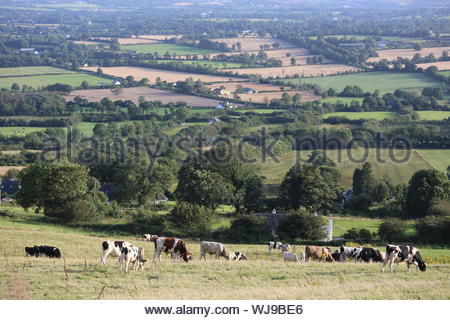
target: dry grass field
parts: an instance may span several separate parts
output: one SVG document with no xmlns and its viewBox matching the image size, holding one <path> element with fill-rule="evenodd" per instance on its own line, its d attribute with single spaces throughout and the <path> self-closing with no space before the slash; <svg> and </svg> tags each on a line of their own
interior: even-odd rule
<svg viewBox="0 0 450 320">
<path fill-rule="evenodd" d="M 172 262 L 163 257 L 163 262 L 155 264 L 149 261 L 144 269 L 123 274 L 115 268 L 115 260 L 108 258 L 106 266 L 100 267 L 101 244 L 104 239 L 122 239 L 143 247 L 146 251 L 146 257 L 151 260 L 153 245 L 136 237 L 120 237 L 111 235 L 78 231 L 68 228 L 44 224 L 32 224 L 12 218 L 1 217 L 0 240 L 9 244 L 0 248 L 0 299 L 149 299 L 153 300 L 174 299 L 174 291 L 177 299 L 360 299 L 450 299 L 448 275 L 450 271 L 450 264 L 428 264 L 428 270 L 425 274 L 414 270 L 408 273 L 405 265 L 396 266 L 393 273 L 380 273 L 381 264 L 345 263 L 284 263 L 279 253 L 268 254 L 266 245 L 240 245 L 226 244 L 229 250 L 245 252 L 248 257 L 247 261 L 231 262 L 207 257 L 207 261 L 199 261 L 199 241 L 187 241 L 187 246 L 195 258 L 187 264 L 183 262 Z M 57 246 L 61 249 L 63 259 L 24 257 L 24 246 L 42 244 Z M 299 253 L 304 250 L 304 246 L 294 246 L 293 251 Z M 439 250 L 445 254 L 449 255 L 449 250 Z M 426 250 L 423 255 L 427 258 Z"/>
<path fill-rule="evenodd" d="M 78 96 L 88 99 L 90 101 L 99 101 L 104 98 L 108 98 L 111 100 L 130 100 L 136 103 L 138 102 L 140 96 L 142 96 L 149 101 L 160 101 L 165 104 L 172 102 L 173 103 L 181 101 L 186 102 L 188 106 L 199 107 L 213 107 L 221 101 L 201 97 L 186 95 L 178 93 L 150 88 L 142 87 L 136 87 L 134 88 L 123 88 L 122 92 L 117 96 L 109 89 L 78 90 L 73 92 L 69 95 L 64 97 L 69 101 Z"/>
<path fill-rule="evenodd" d="M 211 75 L 189 73 L 187 72 L 180 72 L 157 69 L 137 67 L 106 67 L 102 69 L 105 74 L 125 78 L 130 75 L 134 77 L 136 81 L 146 77 L 152 85 L 153 85 L 158 77 L 163 81 L 172 82 L 183 81 L 190 77 L 194 79 L 194 81 L 200 80 L 204 82 L 218 82 L 239 81 L 246 80 L 241 78 L 231 77 L 227 77 Z M 96 71 L 98 67 L 87 67 L 81 69 L 92 71 Z"/>
<path fill-rule="evenodd" d="M 450 70 L 450 61 L 437 61 L 439 62 L 425 63 L 421 63 L 416 65 L 418 66 L 416 67 L 425 69 L 431 66 L 434 66 L 440 71 Z"/>
<path fill-rule="evenodd" d="M 5 174 L 8 170 L 13 169 L 21 170 L 26 167 L 24 166 L 0 166 L 0 176 Z"/>
<path fill-rule="evenodd" d="M 281 87 L 269 84 L 256 83 L 250 82 L 229 82 L 227 83 L 218 83 L 207 85 L 207 87 L 213 89 L 223 87 L 221 86 L 225 87 L 225 90 L 233 92 L 237 90 L 236 89 L 238 85 L 242 85 L 244 87 L 248 87 L 258 91 L 273 92 L 281 91 Z M 282 87 L 287 89 L 289 88 L 287 87 Z"/>
<path fill-rule="evenodd" d="M 234 38 L 225 38 L 213 39 L 212 41 L 223 43 L 227 44 L 230 49 L 234 43 L 240 42 L 241 46 L 241 52 L 254 51 L 258 52 L 260 50 L 260 46 L 265 45 L 269 45 L 271 49 L 273 44 L 278 43 L 280 49 L 294 48 L 296 46 L 280 39 L 266 37 L 238 37 Z"/>
<path fill-rule="evenodd" d="M 269 102 L 273 99 L 281 99 L 283 93 L 281 90 L 277 92 L 263 92 L 243 94 L 238 94 L 242 101 L 254 102 L 259 103 L 265 103 Z M 291 97 L 296 94 L 300 94 L 301 96 L 300 102 L 305 102 L 314 101 L 322 99 L 322 97 L 315 95 L 313 91 L 310 90 L 306 91 L 300 91 L 294 90 L 296 91 L 285 91 Z"/>
<path fill-rule="evenodd" d="M 424 48 L 419 51 L 412 49 L 403 49 L 381 50 L 377 51 L 378 57 L 369 58 L 366 62 L 377 62 L 383 59 L 390 61 L 394 60 L 398 57 L 408 58 L 410 59 L 414 57 L 418 52 L 422 56 L 426 56 L 432 53 L 437 58 L 441 57 L 443 51 L 450 51 L 450 47 L 433 47 L 431 48 Z"/>
<path fill-rule="evenodd" d="M 278 77 L 283 78 L 290 76 L 310 77 L 331 75 L 347 73 L 358 72 L 363 69 L 357 67 L 340 64 L 319 64 L 317 65 L 309 65 L 293 66 L 281 67 L 259 68 L 245 68 L 233 70 L 236 75 L 258 75 L 262 77 L 267 78 L 271 77 L 276 78 Z"/>
</svg>

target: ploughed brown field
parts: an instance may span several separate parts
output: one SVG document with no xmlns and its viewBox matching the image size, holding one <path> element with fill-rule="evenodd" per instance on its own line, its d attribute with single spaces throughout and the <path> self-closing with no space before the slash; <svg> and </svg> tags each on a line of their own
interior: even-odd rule
<svg viewBox="0 0 450 320">
<path fill-rule="evenodd" d="M 238 75 L 257 75 L 261 76 L 265 78 L 273 77 L 274 78 L 278 77 L 283 78 L 290 76 L 296 76 L 309 77 L 331 75 L 347 73 L 356 72 L 362 71 L 362 69 L 357 67 L 341 64 L 320 64 L 316 65 L 312 65 L 292 66 L 282 67 L 260 68 L 248 68 L 236 69 L 232 71 Z M 224 71 L 231 71 L 229 70 L 221 70 Z"/>
<path fill-rule="evenodd" d="M 437 58 L 441 57 L 442 53 L 446 51 L 450 53 L 450 47 L 433 47 L 431 48 L 424 48 L 419 51 L 412 49 L 403 49 L 381 50 L 377 51 L 379 57 L 373 57 L 368 59 L 367 62 L 377 62 L 385 59 L 389 61 L 396 60 L 397 57 L 409 58 L 410 59 L 414 57 L 418 52 L 422 57 L 430 55 L 431 53 Z"/>
<path fill-rule="evenodd" d="M 211 40 L 213 41 L 221 43 L 226 43 L 230 49 L 234 43 L 240 42 L 241 46 L 241 52 L 248 51 L 259 51 L 261 45 L 270 45 L 271 49 L 273 44 L 278 43 L 280 49 L 293 48 L 296 46 L 283 40 L 269 37 L 236 37 L 234 38 L 223 38 L 215 39 Z"/>
<path fill-rule="evenodd" d="M 439 71 L 450 70 L 450 61 L 437 61 L 439 62 L 424 63 L 416 64 L 418 68 L 422 68 L 425 69 L 432 66 L 436 66 Z"/>
<path fill-rule="evenodd" d="M 149 79 L 149 84 L 154 84 L 158 77 L 163 81 L 172 82 L 183 81 L 190 77 L 195 81 L 200 80 L 204 82 L 217 82 L 240 81 L 245 81 L 245 79 L 234 77 L 229 77 L 212 75 L 198 74 L 157 69 L 138 67 L 106 67 L 102 69 L 105 74 L 125 78 L 130 75 L 134 77 L 135 80 L 139 80 L 143 78 Z M 84 70 L 93 71 L 97 71 L 97 67 L 85 67 Z"/>
<path fill-rule="evenodd" d="M 188 106 L 197 107 L 215 107 L 220 101 L 218 100 L 194 96 L 186 95 L 157 89 L 142 87 L 135 87 L 133 88 L 123 88 L 121 93 L 117 96 L 109 89 L 78 90 L 74 91 L 70 95 L 66 96 L 66 100 L 70 101 L 77 96 L 84 98 L 90 101 L 99 101 L 104 98 L 108 98 L 111 100 L 130 100 L 137 103 L 140 96 L 142 96 L 149 101 L 160 101 L 166 104 L 171 102 L 174 103 L 181 101 L 186 102 Z"/>
</svg>

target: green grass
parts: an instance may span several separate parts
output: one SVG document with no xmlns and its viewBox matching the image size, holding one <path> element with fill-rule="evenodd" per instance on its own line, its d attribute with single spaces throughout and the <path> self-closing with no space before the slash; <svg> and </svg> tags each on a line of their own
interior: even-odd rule
<svg viewBox="0 0 450 320">
<path fill-rule="evenodd" d="M 234 111 L 242 113 L 250 112 L 255 113 L 262 114 L 266 114 L 276 112 L 284 112 L 287 110 L 281 109 L 262 109 L 258 108 L 246 109 L 240 109 L 238 108 L 234 110 Z"/>
<path fill-rule="evenodd" d="M 420 120 L 442 120 L 446 119 L 450 117 L 450 111 L 417 111 L 418 115 L 419 113 Z"/>
<path fill-rule="evenodd" d="M 44 131 L 48 128 L 42 127 L 0 127 L 0 135 L 9 136 L 24 136 L 30 133 L 35 132 Z"/>
<path fill-rule="evenodd" d="M 76 127 L 78 129 L 84 134 L 88 136 L 90 136 L 93 134 L 93 130 L 96 124 L 98 124 L 99 123 L 91 122 L 81 122 L 77 124 Z M 137 122 L 135 121 L 117 121 L 113 123 L 116 123 L 120 128 L 123 124 Z M 106 126 L 109 124 L 107 123 L 102 123 Z"/>
<path fill-rule="evenodd" d="M 345 117 L 351 120 L 364 119 L 372 119 L 379 120 L 396 118 L 398 113 L 394 112 L 333 112 L 335 113 L 324 114 L 323 117 L 325 119 L 336 116 L 343 117 Z"/>
<path fill-rule="evenodd" d="M 36 67 L 18 67 L 4 68 L 0 68 L 0 77 L 22 76 L 29 75 L 53 74 L 74 74 L 75 72 L 59 68 L 52 67 L 46 66 L 38 66 Z"/>
<path fill-rule="evenodd" d="M 373 169 L 374 176 L 380 180 L 386 180 L 394 184 L 407 183 L 414 173 L 422 169 L 427 169 L 434 168 L 428 160 L 426 160 L 414 151 L 411 152 L 410 159 L 405 163 L 394 163 L 389 155 L 389 150 L 381 148 L 379 158 L 386 163 L 377 162 L 377 150 L 372 148 L 368 150 L 367 161 L 371 162 Z M 281 156 L 277 157 L 279 163 L 268 157 L 265 163 L 260 163 L 261 174 L 266 176 L 267 189 L 269 194 L 276 194 L 279 185 L 287 172 L 295 163 L 297 157 L 295 151 L 290 151 Z M 341 158 L 339 161 L 339 154 L 338 150 L 327 150 L 327 156 L 337 163 L 337 167 L 340 171 L 342 175 L 340 185 L 347 188 L 351 187 L 353 174 L 355 168 L 360 168 L 363 164 L 356 163 L 349 158 L 349 151 L 352 157 L 357 160 L 364 160 L 364 149 L 360 148 L 358 149 L 341 150 Z M 299 154 L 303 164 L 308 158 L 310 151 L 301 151 Z M 402 159 L 405 155 L 405 151 L 399 150 L 393 150 L 396 159 Z M 429 156 L 432 157 L 432 152 Z M 438 152 L 441 150 L 434 150 Z"/>
<path fill-rule="evenodd" d="M 229 62 L 216 61 L 210 60 L 168 60 L 160 59 L 162 60 L 157 59 L 159 60 L 150 60 L 148 61 L 159 63 L 178 63 L 194 65 L 198 65 L 203 67 L 207 67 L 219 69 L 234 69 L 243 67 L 245 65 L 241 63 Z"/>
<path fill-rule="evenodd" d="M 94 86 L 99 82 L 103 82 L 107 83 L 111 82 L 108 79 L 88 74 L 80 73 L 71 73 L 73 74 L 49 75 L 30 76 L 24 77 L 14 77 L 0 78 L 0 88 L 10 89 L 13 84 L 16 83 L 20 86 L 25 85 L 30 86 L 34 88 L 43 87 L 53 84 L 58 83 L 70 85 L 74 87 L 79 87 L 83 81 L 87 81 L 90 85 Z"/>
<path fill-rule="evenodd" d="M 200 125 L 205 125 L 208 123 L 204 122 L 189 122 L 179 126 L 171 128 L 167 128 L 163 130 L 164 133 L 170 136 L 170 135 L 174 135 L 176 134 L 183 129 L 191 126 Z"/>
<path fill-rule="evenodd" d="M 448 71 L 440 71 L 439 74 L 447 76 L 450 76 L 450 70 L 446 70 Z"/>
<path fill-rule="evenodd" d="M 125 45 L 121 45 L 121 50 L 130 50 L 135 51 L 138 53 L 147 54 L 149 53 L 154 54 L 156 51 L 159 55 L 163 55 L 167 52 L 171 53 L 169 54 L 185 55 L 208 54 L 217 52 L 217 51 L 195 47 L 185 46 L 170 43 L 164 44 L 145 44 Z"/>
<path fill-rule="evenodd" d="M 408 90 L 417 90 L 421 91 L 424 87 L 437 87 L 442 86 L 440 82 L 432 78 L 420 73 L 381 72 L 363 72 L 354 74 L 340 75 L 319 77 L 292 79 L 286 79 L 285 82 L 302 83 L 312 83 L 317 84 L 324 88 L 333 88 L 341 92 L 347 85 L 353 86 L 356 85 L 362 88 L 365 92 L 367 91 L 372 92 L 378 89 L 382 92 L 392 92 L 397 89 Z"/>
<path fill-rule="evenodd" d="M 418 148 L 417 153 L 421 156 L 432 165 L 432 166 L 441 171 L 446 172 L 448 166 L 450 166 L 450 150 L 434 149 L 419 149 Z"/>
<path fill-rule="evenodd" d="M 350 104 L 354 101 L 361 103 L 363 103 L 362 102 L 364 98 L 354 97 L 331 97 L 321 100 L 321 102 L 330 103 L 339 103 Z"/>
<path fill-rule="evenodd" d="M 333 217 L 333 237 L 340 237 L 344 235 L 348 229 L 354 228 L 359 229 L 364 228 L 368 230 L 372 233 L 374 232 L 378 232 L 378 226 L 384 221 L 381 219 L 377 219 L 349 217 Z M 406 233 L 409 235 L 415 234 L 415 221 L 407 221 L 406 224 L 407 228 Z"/>
<path fill-rule="evenodd" d="M 225 244 L 228 250 L 244 252 L 249 257 L 247 261 L 232 262 L 222 259 L 216 260 L 209 256 L 203 261 L 199 261 L 199 240 L 184 239 L 194 258 L 190 263 L 171 262 L 164 255 L 161 263 L 154 264 L 149 261 L 143 270 L 136 271 L 130 270 L 126 276 L 115 268 L 115 259 L 108 257 L 106 266 L 99 267 L 102 240 L 106 239 L 127 241 L 144 248 L 146 258 L 150 260 L 153 252 L 153 244 L 143 241 L 141 236 L 119 236 L 104 232 L 100 233 L 83 231 L 51 224 L 33 223 L 35 214 L 23 214 L 18 217 L 0 217 L 0 241 L 9 245 L 0 247 L 0 299 L 17 299 L 17 293 L 31 299 L 110 299 L 173 299 L 173 292 L 185 299 L 296 299 L 300 300 L 309 299 L 449 299 L 448 284 L 449 264 L 438 264 L 429 258 L 444 260 L 450 255 L 450 249 L 419 248 L 423 257 L 429 261 L 426 274 L 413 269 L 408 273 L 404 264 L 394 267 L 395 275 L 380 272 L 381 265 L 377 263 L 368 264 L 360 263 L 284 263 L 279 252 L 268 253 L 266 245 L 236 244 Z M 24 257 L 24 246 L 44 244 L 60 247 L 64 259 L 53 259 Z M 306 246 L 292 246 L 293 252 L 300 254 Z"/>
</svg>

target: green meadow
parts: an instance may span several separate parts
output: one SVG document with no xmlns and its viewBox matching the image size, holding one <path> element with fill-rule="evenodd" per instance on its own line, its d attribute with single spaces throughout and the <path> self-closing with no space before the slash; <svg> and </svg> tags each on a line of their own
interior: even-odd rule
<svg viewBox="0 0 450 320">
<path fill-rule="evenodd" d="M 149 61 L 159 63 L 177 63 L 195 65 L 212 68 L 219 69 L 233 69 L 240 68 L 244 66 L 244 64 L 240 63 L 230 62 L 226 62 L 210 60 L 172 60 L 160 59 L 157 59 L 153 60 L 147 60 Z"/>
<path fill-rule="evenodd" d="M 121 50 L 127 50 L 136 51 L 137 53 L 148 54 L 150 53 L 153 54 L 156 52 L 160 55 L 164 55 L 167 51 L 171 54 L 182 55 L 187 55 L 208 54 L 217 52 L 212 50 L 194 47 L 189 46 L 185 46 L 169 43 L 165 43 L 161 44 L 143 44 L 125 45 L 121 45 Z"/>
<path fill-rule="evenodd" d="M 326 119 L 330 117 L 343 117 L 347 118 L 351 120 L 366 119 L 372 119 L 376 120 L 391 119 L 397 117 L 397 113 L 395 112 L 333 112 L 335 113 L 330 113 L 322 115 L 324 119 Z"/>
<path fill-rule="evenodd" d="M 0 88 L 10 89 L 13 84 L 16 83 L 20 86 L 26 85 L 35 88 L 44 87 L 53 84 L 58 83 L 70 85 L 73 87 L 79 87 L 83 81 L 87 81 L 91 86 L 95 86 L 98 82 L 102 82 L 109 83 L 110 81 L 108 79 L 88 74 L 82 73 L 71 73 L 67 74 L 47 75 L 46 74 L 33 76 L 9 77 L 0 77 Z"/>
<path fill-rule="evenodd" d="M 420 120 L 442 120 L 446 119 L 450 117 L 450 111 L 417 111 L 418 115 L 419 113 Z"/>
<path fill-rule="evenodd" d="M 363 103 L 362 102 L 364 98 L 360 97 L 331 97 L 321 100 L 321 102 L 328 103 L 332 103 L 334 104 L 339 103 L 346 104 L 350 104 L 354 101 L 359 103 Z"/>
<path fill-rule="evenodd" d="M 57 74 L 74 74 L 75 72 L 69 70 L 58 68 L 47 66 L 38 66 L 36 67 L 16 67 L 4 68 L 0 68 L 0 77 L 26 76 L 31 75 Z"/>
<path fill-rule="evenodd" d="M 343 90 L 345 86 L 359 86 L 365 91 L 372 92 L 379 89 L 382 93 L 395 91 L 396 89 L 421 91 L 425 87 L 438 87 L 442 84 L 437 80 L 420 73 L 383 72 L 376 72 L 363 72 L 351 74 L 308 78 L 286 79 L 285 82 L 302 83 L 311 83 L 319 85 L 324 88 L 333 88 L 339 91 Z"/>
<path fill-rule="evenodd" d="M 0 135 L 7 136 L 24 136 L 30 133 L 35 132 L 44 131 L 48 128 L 44 127 L 0 127 Z"/>
</svg>

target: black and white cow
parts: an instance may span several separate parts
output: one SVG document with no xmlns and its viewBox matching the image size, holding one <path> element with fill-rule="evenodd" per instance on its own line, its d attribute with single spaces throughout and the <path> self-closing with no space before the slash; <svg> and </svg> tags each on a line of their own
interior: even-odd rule
<svg viewBox="0 0 450 320">
<path fill-rule="evenodd" d="M 343 246 L 343 244 L 340 248 L 340 262 L 344 262 L 346 258 L 358 260 L 362 247 L 351 247 Z"/>
<path fill-rule="evenodd" d="M 125 267 L 125 272 L 129 272 L 128 271 L 129 266 L 131 262 L 133 265 L 133 269 L 136 270 L 143 269 L 144 265 L 147 260 L 144 257 L 144 248 L 139 248 L 133 245 L 128 243 L 128 244 L 124 245 L 121 250 L 121 254 L 119 260 L 119 266 L 122 271 Z"/>
<path fill-rule="evenodd" d="M 363 247 L 360 252 L 357 260 L 361 260 L 368 263 L 371 262 L 382 262 L 385 258 L 384 254 L 378 250 L 373 248 L 367 247 Z"/>
<path fill-rule="evenodd" d="M 102 265 L 106 263 L 106 258 L 109 256 L 116 258 L 120 257 L 122 250 L 123 247 L 131 244 L 125 241 L 115 241 L 107 240 L 102 243 L 102 254 L 101 258 L 100 265 Z M 116 262 L 119 263 L 119 261 Z"/>
<path fill-rule="evenodd" d="M 61 253 L 59 248 L 51 246 L 43 245 L 42 246 L 26 247 L 25 246 L 25 250 L 26 256 L 33 256 L 38 257 L 45 256 L 51 258 L 61 258 Z"/>
<path fill-rule="evenodd" d="M 241 252 L 229 252 L 226 258 L 231 261 L 247 260 L 247 258 L 245 254 Z"/>
<path fill-rule="evenodd" d="M 382 270 L 380 271 L 384 272 L 386 264 L 389 264 L 390 272 L 392 272 L 392 265 L 395 263 L 400 264 L 398 263 L 405 262 L 407 265 L 408 271 L 410 271 L 410 265 L 416 265 L 417 269 L 423 272 L 427 271 L 426 270 L 426 264 L 419 252 L 417 248 L 407 245 L 387 245 L 386 250 L 386 256 L 383 263 Z"/>
<path fill-rule="evenodd" d="M 268 252 L 271 253 L 273 249 L 282 249 L 283 244 L 282 242 L 270 241 L 268 243 Z"/>
</svg>

